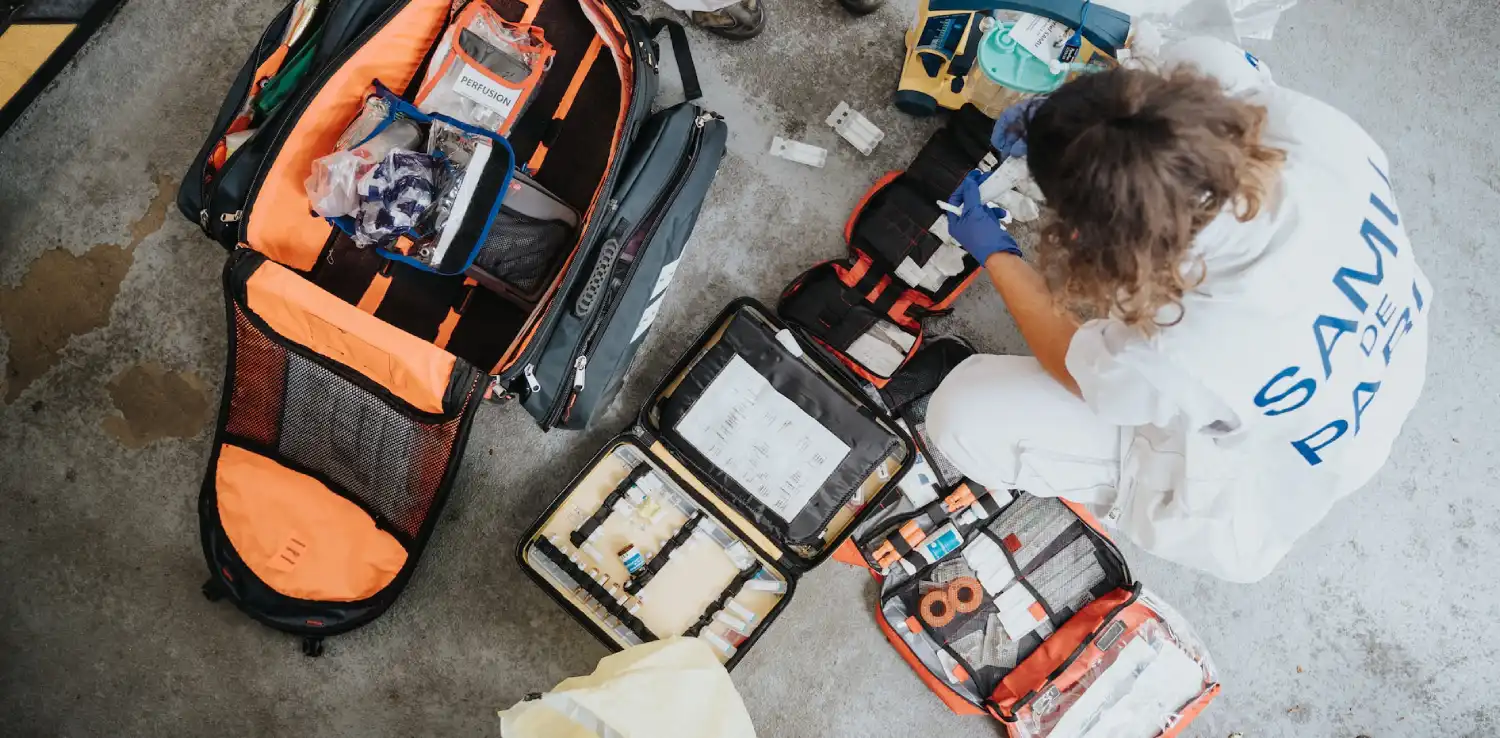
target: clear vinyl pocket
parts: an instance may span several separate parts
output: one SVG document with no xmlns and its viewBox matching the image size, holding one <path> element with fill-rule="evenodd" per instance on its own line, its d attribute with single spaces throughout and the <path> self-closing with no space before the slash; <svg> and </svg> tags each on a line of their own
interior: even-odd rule
<svg viewBox="0 0 1500 738">
<path fill-rule="evenodd" d="M 1139 592 L 1096 622 L 1059 635 L 1057 648 L 1035 654 L 997 689 L 991 701 L 1012 738 L 1071 738 L 1084 735 L 1135 736 L 1146 738 L 1177 736 L 1219 693 L 1216 669 L 1203 643 L 1175 610 L 1149 592 Z"/>
<path fill-rule="evenodd" d="M 677 455 L 690 463 L 696 474 L 720 489 L 763 530 L 771 531 L 783 545 L 815 552 L 828 546 L 872 496 L 864 490 L 883 487 L 893 473 L 893 459 L 905 460 L 905 440 L 808 361 L 788 331 L 778 332 L 747 308 L 725 321 L 716 339 L 678 375 L 669 392 L 652 404 L 653 422 Z M 755 461 L 756 454 L 774 458 L 782 465 L 774 471 Z M 746 433 L 755 434 L 754 448 L 744 453 L 736 445 L 748 444 Z M 747 416 L 736 408 L 756 410 Z"/>
<path fill-rule="evenodd" d="M 506 21 L 486 2 L 472 2 L 461 12 L 440 41 L 428 74 L 416 99 L 417 106 L 426 113 L 439 114 L 505 136 L 523 112 L 550 65 L 555 53 L 540 27 Z"/>
</svg>

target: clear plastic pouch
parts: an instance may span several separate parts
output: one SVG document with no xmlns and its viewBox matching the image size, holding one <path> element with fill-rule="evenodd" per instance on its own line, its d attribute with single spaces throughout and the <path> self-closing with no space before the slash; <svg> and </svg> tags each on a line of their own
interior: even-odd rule
<svg viewBox="0 0 1500 738">
<path fill-rule="evenodd" d="M 554 51 L 539 27 L 507 22 L 486 3 L 470 3 L 440 41 L 434 57 L 437 61 L 430 68 L 416 101 L 417 106 L 425 113 L 443 115 L 505 136 L 523 111 L 551 63 Z"/>
<path fill-rule="evenodd" d="M 439 114 L 427 114 L 399 97 L 377 80 L 359 115 L 338 138 L 336 151 L 315 161 L 306 184 L 309 201 L 315 211 L 352 237 L 358 247 L 374 247 L 381 255 L 430 272 L 447 275 L 464 273 L 485 241 L 513 172 L 514 156 L 504 137 Z"/>
<path fill-rule="evenodd" d="M 1096 648 L 1091 648 L 1059 678 L 1053 680 L 1018 716 L 1011 729 L 1015 738 L 1156 738 L 1186 718 L 1210 696 L 1216 687 L 1215 670 L 1204 646 L 1175 610 L 1148 593 L 1142 593 L 1133 608 L 1144 608 L 1155 616 L 1142 618 L 1131 627 L 1123 617 L 1106 627 L 1095 640 Z"/>
</svg>

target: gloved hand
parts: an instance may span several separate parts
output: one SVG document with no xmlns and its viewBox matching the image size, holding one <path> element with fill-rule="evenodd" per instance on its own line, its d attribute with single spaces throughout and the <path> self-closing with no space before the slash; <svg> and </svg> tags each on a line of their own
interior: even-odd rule
<svg viewBox="0 0 1500 738">
<path fill-rule="evenodd" d="M 1045 96 L 1031 97 L 1014 104 L 1002 112 L 992 132 L 991 145 L 1006 158 L 1026 156 L 1028 152 L 1025 128 L 1037 110 L 1045 100 Z"/>
<path fill-rule="evenodd" d="M 989 174 L 974 170 L 967 175 L 957 190 L 949 199 L 949 203 L 961 209 L 962 215 L 947 214 L 949 233 L 962 247 L 982 265 L 995 253 L 1007 252 L 1021 257 L 1022 253 L 1014 238 L 1003 228 L 1002 219 L 1007 215 L 1003 209 L 986 205 L 980 194 L 980 184 Z"/>
</svg>

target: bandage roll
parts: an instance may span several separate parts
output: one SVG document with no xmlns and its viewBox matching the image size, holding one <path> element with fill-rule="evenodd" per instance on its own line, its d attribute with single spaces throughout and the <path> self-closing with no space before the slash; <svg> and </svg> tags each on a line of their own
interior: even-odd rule
<svg viewBox="0 0 1500 738">
<path fill-rule="evenodd" d="M 950 601 L 947 589 L 938 589 L 927 593 L 921 600 L 920 607 L 922 618 L 930 627 L 939 628 L 945 626 L 951 622 L 955 615 L 955 609 Z"/>
<path fill-rule="evenodd" d="M 947 592 L 949 602 L 955 611 L 965 614 L 976 611 L 983 603 L 983 592 L 981 583 L 973 577 L 961 577 L 953 581 L 948 585 Z"/>
</svg>

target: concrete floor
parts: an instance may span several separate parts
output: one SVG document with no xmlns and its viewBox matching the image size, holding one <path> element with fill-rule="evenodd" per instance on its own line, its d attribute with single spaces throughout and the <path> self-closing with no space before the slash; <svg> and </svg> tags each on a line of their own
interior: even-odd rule
<svg viewBox="0 0 1500 738">
<path fill-rule="evenodd" d="M 326 659 L 300 657 L 292 641 L 198 596 L 203 569 L 194 510 L 225 353 L 219 274 L 224 254 L 167 206 L 173 184 L 197 149 L 231 75 L 279 0 L 134 0 L 0 145 L 0 349 L 6 354 L 0 418 L 0 721 L 9 736 L 266 735 L 375 736 L 495 734 L 494 710 L 590 667 L 605 652 L 518 572 L 511 553 L 517 536 L 561 484 L 615 429 L 713 312 L 739 294 L 768 299 L 806 265 L 841 253 L 839 223 L 876 174 L 907 161 L 932 124 L 903 117 L 888 105 L 910 0 L 856 22 L 827 0 L 770 0 L 774 23 L 765 38 L 744 46 L 693 36 L 709 103 L 732 121 L 731 149 L 675 289 L 617 410 L 592 433 L 541 435 L 517 408 L 484 409 L 440 531 L 405 599 L 379 623 L 331 643 Z M 1267 580 L 1251 587 L 1224 583 L 1132 552 L 1139 576 L 1188 615 L 1217 657 L 1225 692 L 1190 736 L 1500 736 L 1495 657 L 1500 650 L 1500 498 L 1495 497 L 1497 396 L 1487 378 L 1500 358 L 1500 295 L 1489 276 L 1500 272 L 1500 176 L 1495 172 L 1500 86 L 1490 55 L 1500 38 L 1500 9 L 1492 0 L 1307 2 L 1284 15 L 1274 41 L 1252 45 L 1282 81 L 1346 109 L 1387 146 L 1407 228 L 1437 292 L 1427 390 L 1388 466 L 1371 487 L 1338 507 Z M 830 563 L 807 577 L 788 613 L 733 675 L 763 736 L 993 735 L 985 720 L 948 716 L 879 636 L 870 616 L 871 590 L 866 576 Z M 975 288 L 946 325 L 991 351 L 1025 350 L 996 297 Z M 862 158 L 820 122 L 841 98 L 868 114 L 888 135 L 872 157 Z M 829 147 L 828 168 L 812 171 L 764 154 L 774 133 Z"/>
</svg>

